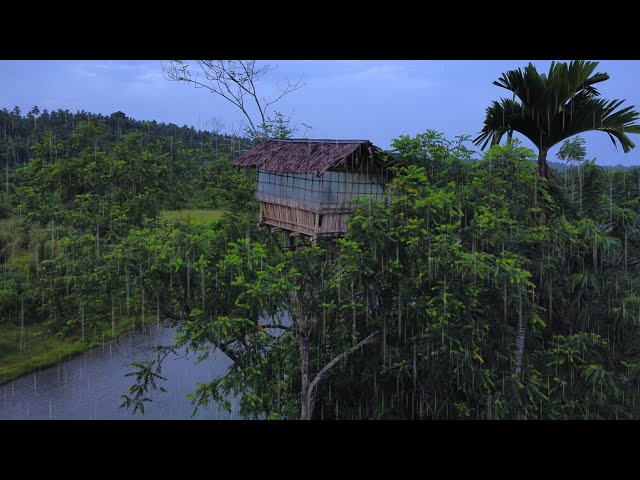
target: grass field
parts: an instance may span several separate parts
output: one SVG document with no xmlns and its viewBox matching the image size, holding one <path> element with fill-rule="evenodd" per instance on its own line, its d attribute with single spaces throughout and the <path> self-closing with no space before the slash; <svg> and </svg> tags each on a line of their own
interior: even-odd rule
<svg viewBox="0 0 640 480">
<path fill-rule="evenodd" d="M 26 325 L 23 331 L 19 326 L 9 325 L 0 325 L 0 385 L 26 374 L 59 363 L 87 350 L 97 347 L 115 337 L 119 336 L 133 328 L 133 324 L 130 318 L 123 318 L 116 322 L 113 330 L 109 327 L 92 338 L 86 338 L 84 342 L 76 336 L 64 338 L 53 335 L 44 324 Z"/>
<path fill-rule="evenodd" d="M 212 223 L 222 218 L 224 211 L 212 209 L 208 210 L 180 210 L 166 211 L 162 213 L 162 218 L 170 222 L 174 222 L 180 220 L 191 220 L 193 221 L 207 224 Z"/>
</svg>

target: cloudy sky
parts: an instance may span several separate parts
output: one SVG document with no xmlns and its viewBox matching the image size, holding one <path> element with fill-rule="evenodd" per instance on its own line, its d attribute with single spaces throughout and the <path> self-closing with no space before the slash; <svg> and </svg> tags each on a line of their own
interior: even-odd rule
<svg viewBox="0 0 640 480">
<path fill-rule="evenodd" d="M 275 91 L 276 82 L 281 82 L 285 76 L 292 80 L 302 77 L 305 86 L 288 97 L 279 110 L 312 127 L 310 136 L 318 138 L 369 139 L 378 146 L 388 148 L 392 139 L 402 134 L 412 135 L 431 129 L 444 132 L 447 137 L 463 134 L 475 135 L 481 129 L 485 110 L 491 100 L 507 95 L 506 91 L 491 84 L 505 70 L 526 66 L 527 60 L 481 61 L 417 61 L 275 60 L 268 62 L 278 66 L 259 86 L 267 94 Z M 170 82 L 163 77 L 160 61 L 111 61 L 49 61 L 0 61 L 0 108 L 18 105 L 25 111 L 37 104 L 38 108 L 80 110 L 108 114 L 119 110 L 138 120 L 154 120 L 210 130 L 213 118 L 223 122 L 227 131 L 237 129 L 242 118 L 224 99 L 182 83 Z M 609 73 L 611 79 L 598 87 L 605 98 L 624 98 L 630 104 L 640 106 L 640 61 L 608 61 L 601 62 L 598 70 Z M 594 132 L 586 134 L 588 154 L 602 164 L 640 164 L 640 146 L 628 154 L 616 150 L 606 134 Z M 533 61 L 539 69 L 547 70 L 550 61 Z M 632 140 L 640 145 L 640 134 Z M 557 148 L 549 155 L 552 160 Z"/>
</svg>

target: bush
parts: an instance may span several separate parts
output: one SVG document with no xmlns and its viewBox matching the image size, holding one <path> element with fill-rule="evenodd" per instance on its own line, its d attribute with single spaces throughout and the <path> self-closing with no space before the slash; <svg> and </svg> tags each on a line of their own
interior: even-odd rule
<svg viewBox="0 0 640 480">
<path fill-rule="evenodd" d="M 2 313 L 2 317 L 5 318 L 7 313 L 11 310 L 11 311 L 15 311 L 18 307 L 18 287 L 16 281 L 12 279 L 9 279 L 4 281 L 0 281 L 0 313 Z"/>
<path fill-rule="evenodd" d="M 9 218 L 12 209 L 10 204 L 6 201 L 0 201 L 0 219 L 5 219 Z"/>
</svg>

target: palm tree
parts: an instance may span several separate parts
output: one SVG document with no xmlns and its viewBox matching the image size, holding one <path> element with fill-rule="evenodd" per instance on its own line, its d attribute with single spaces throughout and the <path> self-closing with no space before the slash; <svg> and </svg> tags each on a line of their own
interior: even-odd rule
<svg viewBox="0 0 640 480">
<path fill-rule="evenodd" d="M 510 140 L 514 131 L 519 132 L 533 142 L 538 147 L 538 174 L 550 179 L 552 173 L 546 160 L 548 150 L 559 142 L 582 132 L 594 130 L 606 132 L 616 147 L 616 140 L 620 143 L 625 153 L 635 146 L 626 133 L 640 133 L 640 126 L 634 123 L 640 115 L 631 105 L 617 110 L 625 100 L 604 100 L 593 86 L 610 78 L 606 73 L 593 73 L 599 62 L 572 60 L 569 64 L 552 62 L 547 75 L 539 73 L 531 62 L 526 68 L 507 71 L 493 84 L 513 92 L 513 98 L 495 101 L 487 108 L 483 129 L 473 143 L 484 149 L 489 143 L 497 145 L 506 132 Z"/>
<path fill-rule="evenodd" d="M 36 122 L 38 114 L 39 116 L 40 110 L 38 107 L 39 106 L 35 106 L 30 110 L 29 114 L 33 117 L 34 121 L 34 128 L 37 132 L 37 124 Z"/>
</svg>

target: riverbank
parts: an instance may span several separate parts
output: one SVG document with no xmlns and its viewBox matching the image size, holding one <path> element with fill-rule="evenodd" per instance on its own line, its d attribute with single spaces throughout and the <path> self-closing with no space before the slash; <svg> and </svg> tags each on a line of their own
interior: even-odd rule
<svg viewBox="0 0 640 480">
<path fill-rule="evenodd" d="M 34 372 L 0 386 L 0 420 L 33 420 L 40 419 L 63 420 L 124 420 L 128 419 L 179 420 L 201 419 L 226 420 L 239 418 L 239 399 L 229 395 L 233 414 L 212 401 L 208 407 L 200 408 L 194 417 L 194 406 L 188 395 L 196 389 L 198 383 L 209 383 L 213 379 L 224 375 L 233 362 L 219 351 L 198 363 L 196 353 L 187 354 L 185 347 L 177 349 L 175 355 L 168 355 L 163 362 L 162 375 L 166 380 L 158 380 L 158 387 L 166 388 L 166 392 L 156 390 L 149 393 L 150 402 L 145 402 L 144 413 L 121 407 L 123 400 L 122 395 L 128 393 L 136 379 L 126 375 L 136 370 L 130 366 L 133 362 L 150 360 L 155 357 L 153 349 L 159 345 L 172 345 L 176 329 L 169 326 L 158 326 L 156 322 L 145 322 L 144 331 L 139 331 L 141 324 L 139 317 L 136 321 L 136 331 L 122 335 L 117 342 L 111 341 L 76 356 L 57 365 Z"/>
<path fill-rule="evenodd" d="M 45 324 L 25 325 L 24 329 L 8 321 L 3 323 L 3 315 L 13 310 L 14 321 L 16 306 L 11 303 L 17 297 L 19 288 L 26 290 L 36 288 L 32 276 L 32 269 L 37 259 L 44 254 L 53 255 L 53 248 L 50 242 L 43 242 L 32 245 L 31 233 L 26 233 L 20 226 L 17 217 L 0 220 L 0 263 L 3 271 L 0 278 L 0 386 L 28 373 L 60 363 L 132 330 L 134 326 L 139 327 L 140 319 L 122 318 L 116 322 L 112 332 L 111 324 L 106 325 L 92 337 L 83 340 L 79 331 L 67 337 L 57 336 L 51 326 Z M 185 220 L 211 225 L 223 216 L 224 210 L 206 209 L 199 210 L 175 210 L 162 212 L 161 219 L 169 223 Z M 43 249 L 38 258 L 35 254 L 36 245 Z M 34 319 L 33 311 L 27 318 Z M 10 300 L 3 305 L 2 298 Z"/>
<path fill-rule="evenodd" d="M 24 375 L 65 361 L 90 349 L 100 346 L 113 339 L 133 330 L 135 326 L 131 318 L 123 318 L 115 322 L 113 329 L 110 324 L 106 329 L 83 341 L 78 333 L 64 338 L 55 335 L 50 327 L 41 324 L 27 325 L 22 329 L 13 325 L 0 325 L 0 385 L 4 384 Z"/>
</svg>

